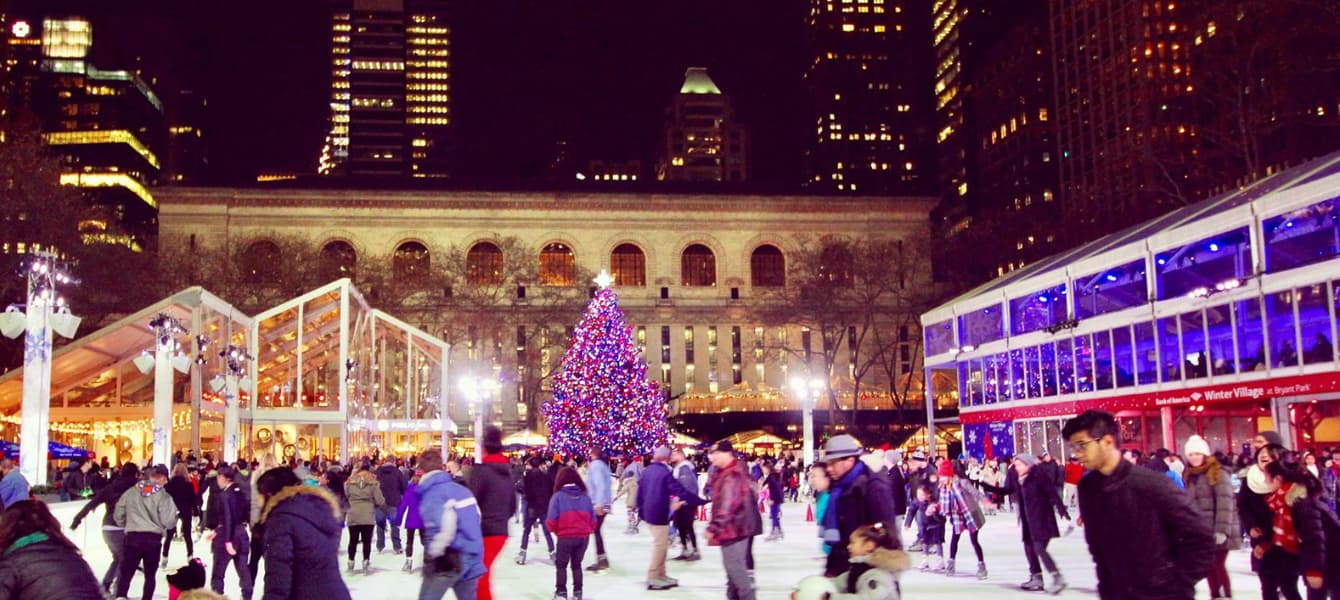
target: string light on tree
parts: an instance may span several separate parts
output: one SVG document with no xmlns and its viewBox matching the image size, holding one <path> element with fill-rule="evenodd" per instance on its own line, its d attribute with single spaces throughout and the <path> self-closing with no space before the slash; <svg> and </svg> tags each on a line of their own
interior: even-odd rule
<svg viewBox="0 0 1340 600">
<path fill-rule="evenodd" d="M 572 455 L 584 453 L 593 448 L 641 453 L 646 453 L 668 440 L 665 404 L 658 384 L 646 376 L 646 366 L 631 329 L 626 324 L 615 293 L 609 287 L 614 278 L 604 271 L 594 281 L 600 286 L 576 329 L 553 384 L 553 397 L 540 408 L 550 432 L 549 445 L 559 452 Z"/>
</svg>

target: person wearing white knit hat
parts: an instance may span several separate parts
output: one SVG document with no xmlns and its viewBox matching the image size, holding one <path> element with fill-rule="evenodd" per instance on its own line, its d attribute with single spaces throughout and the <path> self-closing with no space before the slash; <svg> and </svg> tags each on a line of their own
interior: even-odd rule
<svg viewBox="0 0 1340 600">
<path fill-rule="evenodd" d="M 1232 596 L 1229 578 L 1225 565 L 1228 553 L 1240 546 L 1241 537 L 1230 473 L 1213 456 L 1208 442 L 1199 435 L 1191 435 L 1185 443 L 1184 454 L 1189 464 L 1185 471 L 1185 491 L 1193 506 L 1199 509 L 1203 519 L 1214 531 L 1214 547 L 1208 581 L 1211 598 L 1228 598 Z"/>
</svg>

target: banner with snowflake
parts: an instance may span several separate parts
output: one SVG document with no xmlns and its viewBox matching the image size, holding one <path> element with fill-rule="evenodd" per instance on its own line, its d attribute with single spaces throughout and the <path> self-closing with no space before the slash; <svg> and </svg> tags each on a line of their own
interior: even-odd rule
<svg viewBox="0 0 1340 600">
<path fill-rule="evenodd" d="M 1015 447 L 1012 420 L 985 423 L 967 424 L 963 426 L 964 444 L 964 449 L 966 453 L 980 460 L 1008 457 L 1014 454 Z"/>
</svg>

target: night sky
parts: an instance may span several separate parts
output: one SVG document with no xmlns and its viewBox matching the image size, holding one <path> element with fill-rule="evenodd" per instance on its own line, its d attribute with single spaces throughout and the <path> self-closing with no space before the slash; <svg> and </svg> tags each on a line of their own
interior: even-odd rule
<svg viewBox="0 0 1340 600">
<path fill-rule="evenodd" d="M 450 16 L 453 50 L 453 105 L 458 143 L 454 156 L 455 172 L 465 178 L 516 180 L 541 176 L 562 139 L 579 166 L 591 158 L 655 160 L 664 110 L 689 66 L 705 66 L 733 103 L 751 138 L 751 176 L 756 182 L 787 185 L 799 182 L 807 127 L 802 93 L 804 0 L 678 0 L 650 2 L 619 0 L 458 0 Z M 327 128 L 329 84 L 329 13 L 326 2 L 311 0 L 244 0 L 240 2 L 105 1 L 59 4 L 94 19 L 95 63 L 108 69 L 138 62 L 163 90 L 180 86 L 203 89 L 209 102 L 206 126 L 212 184 L 251 182 L 258 171 L 312 171 Z"/>
</svg>

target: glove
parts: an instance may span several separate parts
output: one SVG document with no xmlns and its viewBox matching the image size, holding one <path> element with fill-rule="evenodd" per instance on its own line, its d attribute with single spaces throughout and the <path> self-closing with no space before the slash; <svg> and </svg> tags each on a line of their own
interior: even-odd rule
<svg viewBox="0 0 1340 600">
<path fill-rule="evenodd" d="M 81 522 L 80 518 L 76 517 L 72 522 L 71 526 L 71 530 L 74 530 L 78 528 Z"/>
<path fill-rule="evenodd" d="M 1216 545 L 1221 545 L 1225 543 L 1227 539 L 1227 535 L 1221 532 L 1214 534 L 1214 541 Z"/>
</svg>

